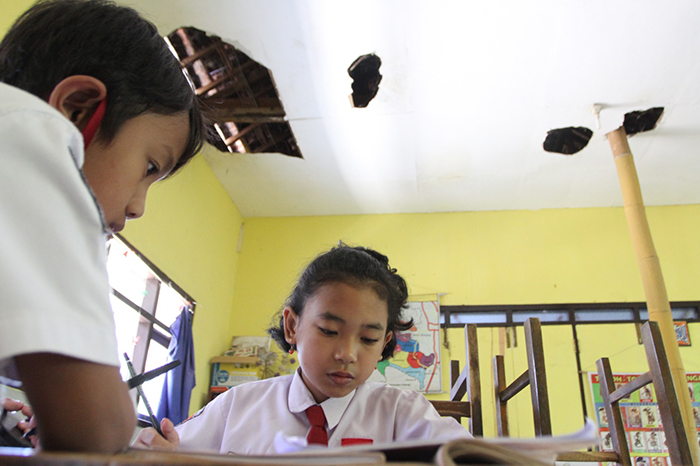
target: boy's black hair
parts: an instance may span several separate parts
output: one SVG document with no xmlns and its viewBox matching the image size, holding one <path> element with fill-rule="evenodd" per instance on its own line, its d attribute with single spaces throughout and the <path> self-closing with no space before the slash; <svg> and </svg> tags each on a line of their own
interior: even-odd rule
<svg viewBox="0 0 700 466">
<path fill-rule="evenodd" d="M 338 246 L 316 257 L 301 274 L 291 294 L 286 300 L 285 305 L 291 307 L 297 315 L 301 316 L 307 301 L 324 285 L 333 282 L 341 282 L 352 286 L 369 287 L 383 300 L 387 302 L 388 310 L 387 332 L 392 332 L 392 338 L 382 351 L 382 361 L 392 357 L 397 342 L 396 331 L 404 331 L 412 327 L 414 320 L 405 321 L 401 319 L 403 310 L 407 307 L 408 290 L 405 280 L 397 273 L 396 269 L 390 267 L 386 256 L 372 249 L 361 247 L 350 247 L 341 242 Z M 291 350 L 291 346 L 284 338 L 284 321 L 281 311 L 275 317 L 276 323 L 266 330 L 285 352 Z"/>
<path fill-rule="evenodd" d="M 193 89 L 184 75 L 179 63 L 153 24 L 141 17 L 137 11 L 106 0 L 51 0 L 37 2 L 17 20 L 0 43 L 0 81 L 14 86 L 47 100 L 55 86 L 65 78 L 76 75 L 88 75 L 103 82 L 107 90 L 107 111 L 95 139 L 109 144 L 127 120 L 145 113 L 168 115 L 187 112 L 189 116 L 190 132 L 185 150 L 175 165 L 174 172 L 186 164 L 199 150 L 203 144 L 204 126 L 202 112 Z"/>
</svg>

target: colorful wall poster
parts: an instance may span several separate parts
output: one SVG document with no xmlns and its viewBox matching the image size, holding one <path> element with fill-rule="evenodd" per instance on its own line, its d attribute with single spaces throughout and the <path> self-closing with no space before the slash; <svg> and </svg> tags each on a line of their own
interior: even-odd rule
<svg viewBox="0 0 700 466">
<path fill-rule="evenodd" d="M 655 393 L 651 383 L 630 394 L 629 398 L 621 399 L 619 404 L 626 433 L 633 465 L 658 466 L 671 465 L 665 441 L 665 436 Z M 600 391 L 600 385 L 597 373 L 589 373 L 589 379 L 592 392 L 596 418 L 599 428 L 603 451 L 613 451 L 608 421 Z M 687 377 L 689 394 L 691 399 L 700 444 L 700 373 L 687 373 Z M 619 387 L 633 380 L 641 374 L 635 373 L 615 373 L 613 377 L 615 385 Z"/>
<path fill-rule="evenodd" d="M 404 316 L 413 319 L 414 326 L 406 331 L 397 333 L 397 344 L 395 348 L 393 357 L 388 360 L 379 363 L 376 370 L 370 380 L 382 380 L 393 386 L 425 393 L 437 393 L 442 391 L 440 348 L 440 325 L 439 304 L 435 300 L 426 302 L 408 302 L 409 307 L 404 312 Z"/>
</svg>

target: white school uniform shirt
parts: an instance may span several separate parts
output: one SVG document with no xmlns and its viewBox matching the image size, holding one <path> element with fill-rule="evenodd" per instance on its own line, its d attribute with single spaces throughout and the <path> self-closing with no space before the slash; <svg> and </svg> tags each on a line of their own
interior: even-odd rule
<svg viewBox="0 0 700 466">
<path fill-rule="evenodd" d="M 304 410 L 316 403 L 297 370 L 294 375 L 283 376 L 244 384 L 232 388 L 219 396 L 176 428 L 180 438 L 180 450 L 228 454 L 251 455 L 276 454 L 274 439 L 278 432 L 287 437 L 305 437 L 311 427 Z M 471 438 L 468 430 L 452 418 L 441 417 L 426 398 L 420 393 L 401 389 L 379 382 L 367 382 L 343 398 L 330 398 L 321 404 L 327 420 L 329 447 L 340 447 L 345 445 L 371 442 L 375 444 L 409 440 L 449 440 L 457 438 Z"/>
<path fill-rule="evenodd" d="M 49 352 L 114 366 L 119 366 L 114 320 L 109 300 L 110 290 L 106 267 L 105 226 L 100 208 L 80 171 L 84 161 L 83 138 L 73 123 L 38 97 L 0 82 L 0 224 L 0 294 L 2 301 L 0 308 L 0 376 L 15 378 L 13 357 L 20 354 Z"/>
</svg>

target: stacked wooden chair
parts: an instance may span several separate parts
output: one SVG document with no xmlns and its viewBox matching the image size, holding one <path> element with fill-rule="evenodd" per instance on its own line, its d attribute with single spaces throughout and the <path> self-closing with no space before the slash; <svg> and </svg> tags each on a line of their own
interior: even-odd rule
<svg viewBox="0 0 700 466">
<path fill-rule="evenodd" d="M 495 399 L 498 436 L 507 437 L 509 433 L 507 409 L 507 402 L 519 393 L 529 386 L 532 403 L 534 425 L 536 436 L 548 436 L 552 434 L 548 392 L 547 387 L 541 324 L 538 318 L 529 318 L 524 323 L 524 328 L 528 367 L 522 374 L 509 384 L 506 384 L 504 358 L 499 355 L 494 357 L 493 364 Z M 562 453 L 557 456 L 557 461 L 576 462 L 619 462 L 620 455 L 616 452 L 592 452 L 577 451 Z"/>
<path fill-rule="evenodd" d="M 504 357 L 500 355 L 495 356 L 493 362 L 494 382 L 497 428 L 499 437 L 505 437 L 509 436 L 507 409 L 507 402 L 524 389 L 529 386 L 533 410 L 533 417 L 535 425 L 535 432 L 536 436 L 551 435 L 551 420 L 549 406 L 540 320 L 536 318 L 530 318 L 525 321 L 524 325 L 528 367 L 522 374 L 509 384 L 506 383 Z"/>
<path fill-rule="evenodd" d="M 656 392 L 658 405 L 667 441 L 671 461 L 673 465 L 692 465 L 691 451 L 683 426 L 678 398 L 673 385 L 670 368 L 657 323 L 649 321 L 642 326 L 642 336 L 648 363 L 650 370 L 622 387 L 615 387 L 608 358 L 601 358 L 597 362 L 601 393 L 610 427 L 611 439 L 614 452 L 580 451 L 561 453 L 556 457 L 558 462 L 614 462 L 623 466 L 631 466 L 630 452 L 619 405 L 619 401 L 647 384 L 652 383 Z M 494 382 L 497 412 L 498 436 L 508 436 L 507 401 L 529 385 L 532 401 L 536 436 L 551 435 L 551 422 L 544 364 L 544 357 L 540 321 L 533 317 L 524 322 L 528 367 L 517 379 L 506 385 L 503 356 L 494 357 Z"/>
<path fill-rule="evenodd" d="M 650 370 L 617 389 L 614 383 L 612 371 L 608 358 L 602 358 L 597 361 L 601 395 L 604 401 L 604 405 L 610 428 L 611 439 L 615 452 L 623 452 L 618 463 L 626 466 L 630 464 L 629 448 L 619 405 L 619 401 L 648 384 L 652 383 L 656 393 L 657 401 L 670 458 L 673 465 L 693 465 L 689 442 L 684 429 L 678 397 L 674 387 L 670 368 L 659 327 L 657 322 L 649 321 L 642 326 L 642 337 Z"/>
<path fill-rule="evenodd" d="M 449 401 L 441 400 L 431 400 L 432 404 L 442 416 L 451 416 L 460 422 L 463 417 L 469 418 L 469 429 L 473 436 L 483 436 L 483 428 L 480 381 L 478 354 L 477 329 L 475 324 L 465 324 L 466 367 L 460 371 L 460 364 L 458 360 L 452 360 L 450 368 L 451 385 Z M 466 394 L 467 399 L 463 400 Z"/>
</svg>

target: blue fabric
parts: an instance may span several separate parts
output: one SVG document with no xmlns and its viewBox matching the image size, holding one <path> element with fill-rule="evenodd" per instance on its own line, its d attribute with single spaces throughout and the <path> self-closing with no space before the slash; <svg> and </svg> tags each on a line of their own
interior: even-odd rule
<svg viewBox="0 0 700 466">
<path fill-rule="evenodd" d="M 165 379 L 156 418 L 160 421 L 166 417 L 177 425 L 188 417 L 191 391 L 196 386 L 195 375 L 194 349 L 192 333 L 192 319 L 193 315 L 186 307 L 182 311 L 170 328 L 172 337 L 169 347 L 169 362 L 173 360 L 180 360 L 181 364 L 165 374 Z"/>
</svg>

